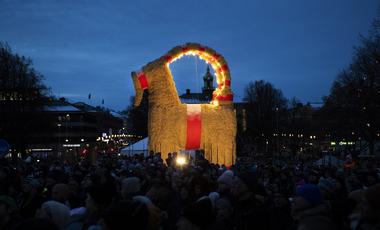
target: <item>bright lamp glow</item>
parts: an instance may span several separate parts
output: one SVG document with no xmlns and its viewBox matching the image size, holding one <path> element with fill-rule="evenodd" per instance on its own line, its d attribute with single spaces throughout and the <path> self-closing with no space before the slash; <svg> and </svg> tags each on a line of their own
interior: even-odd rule
<svg viewBox="0 0 380 230">
<path fill-rule="evenodd" d="M 181 164 L 181 165 L 185 163 L 185 158 L 181 157 L 178 157 L 177 162 L 177 163 Z"/>
</svg>

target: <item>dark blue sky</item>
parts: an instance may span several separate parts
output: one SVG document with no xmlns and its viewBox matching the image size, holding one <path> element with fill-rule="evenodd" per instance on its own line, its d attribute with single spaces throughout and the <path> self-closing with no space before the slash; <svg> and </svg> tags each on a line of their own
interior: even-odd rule
<svg viewBox="0 0 380 230">
<path fill-rule="evenodd" d="M 104 99 L 104 106 L 118 111 L 124 109 L 129 103 L 129 97 L 135 94 L 130 73 L 163 55 L 173 47 L 188 42 L 194 42 L 208 46 L 224 56 L 231 71 L 232 89 L 235 94 L 234 101 L 241 101 L 244 87 L 251 81 L 262 80 L 269 82 L 282 91 L 287 99 L 296 97 L 304 103 L 321 101 L 321 97 L 328 94 L 333 81 L 339 71 L 349 65 L 353 51 L 352 47 L 359 44 L 358 33 L 366 35 L 370 27 L 370 21 L 377 16 L 379 0 L 316 0 L 228 1 L 224 0 L 212 1 L 183 1 L 151 0 L 131 1 L 67 0 L 63 1 L 43 0 L 0 0 L 0 41 L 9 43 L 14 52 L 34 60 L 34 68 L 46 77 L 45 84 L 51 87 L 53 94 L 68 98 L 75 102 L 80 101 L 96 106 Z M 206 70 L 205 62 L 192 56 L 186 56 L 170 65 L 178 93 L 183 94 L 188 87 L 194 93 L 202 87 L 202 77 Z M 90 92 L 92 96 L 91 101 L 87 98 Z"/>
</svg>

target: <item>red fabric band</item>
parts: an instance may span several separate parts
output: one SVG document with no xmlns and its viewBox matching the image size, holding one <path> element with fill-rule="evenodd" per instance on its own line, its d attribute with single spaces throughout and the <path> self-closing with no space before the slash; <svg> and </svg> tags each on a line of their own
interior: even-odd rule
<svg viewBox="0 0 380 230">
<path fill-rule="evenodd" d="M 172 59 L 172 57 L 170 55 L 166 54 L 165 54 L 164 58 L 166 59 L 167 63 L 171 63 Z"/>
<path fill-rule="evenodd" d="M 229 86 L 231 86 L 231 81 L 229 80 L 225 80 L 224 85 Z"/>
<path fill-rule="evenodd" d="M 222 71 L 225 71 L 229 69 L 227 65 L 227 64 L 221 67 Z"/>
<path fill-rule="evenodd" d="M 186 150 L 196 150 L 200 148 L 201 138 L 201 105 L 199 104 L 187 104 L 187 129 L 186 146 Z"/>
<path fill-rule="evenodd" d="M 138 78 L 139 81 L 141 86 L 142 90 L 144 90 L 148 88 L 148 83 L 145 75 L 143 71 L 142 70 L 141 68 L 140 70 L 136 71 Z"/>
<path fill-rule="evenodd" d="M 184 54 L 188 52 L 188 47 L 186 45 L 182 45 L 182 51 Z"/>
<path fill-rule="evenodd" d="M 233 94 L 229 94 L 225 97 L 222 97 L 224 96 L 214 94 L 213 97 L 213 101 L 215 98 L 218 99 L 220 101 L 233 101 Z"/>
</svg>

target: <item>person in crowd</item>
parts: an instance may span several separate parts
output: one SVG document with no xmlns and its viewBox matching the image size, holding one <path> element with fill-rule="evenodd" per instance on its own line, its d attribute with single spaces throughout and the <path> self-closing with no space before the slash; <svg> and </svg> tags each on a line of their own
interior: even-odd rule
<svg viewBox="0 0 380 230">
<path fill-rule="evenodd" d="M 291 205 L 289 199 L 291 195 L 290 191 L 286 190 L 279 190 L 281 191 L 274 192 L 274 196 L 273 198 L 274 202 L 274 206 L 270 207 L 268 207 L 270 215 L 271 223 L 270 229 L 273 230 L 284 230 L 289 226 L 292 224 L 293 220 L 291 214 Z"/>
<path fill-rule="evenodd" d="M 222 222 L 217 219 L 214 212 L 212 207 L 211 200 L 206 198 L 207 199 L 202 199 L 196 202 L 193 202 L 185 206 L 182 211 L 180 218 L 176 224 L 177 230 L 209 230 L 218 229 L 222 230 L 226 229 Z"/>
<path fill-rule="evenodd" d="M 273 182 L 273 177 L 271 171 L 268 169 L 264 169 L 261 175 L 262 182 L 265 187 L 268 184 L 272 184 Z"/>
<path fill-rule="evenodd" d="M 57 184 L 53 187 L 51 196 L 51 200 L 59 202 L 65 204 L 69 196 L 69 192 L 70 192 L 68 185 L 63 183 L 58 183 L 60 184 Z"/>
<path fill-rule="evenodd" d="M 253 171 L 247 171 L 243 172 L 240 172 L 235 175 L 233 181 L 232 191 L 234 196 L 236 196 L 237 200 L 233 206 L 233 212 L 231 218 L 231 222 L 230 229 L 269 229 L 269 224 L 270 219 L 269 214 L 266 209 L 263 203 L 256 199 L 255 195 L 255 191 L 257 184 L 258 179 L 256 173 Z"/>
<path fill-rule="evenodd" d="M 379 183 L 379 175 L 378 170 L 372 170 L 368 172 L 367 179 L 368 182 L 367 187 L 373 186 L 374 185 L 378 183 Z"/>
<path fill-rule="evenodd" d="M 344 168 L 343 168 L 345 172 L 349 167 L 351 169 L 355 167 L 356 167 L 356 163 L 352 160 L 352 155 L 350 154 L 346 156 L 346 161 L 344 165 Z"/>
<path fill-rule="evenodd" d="M 49 200 L 51 199 L 52 191 L 53 187 L 57 184 L 63 182 L 63 175 L 61 170 L 53 169 L 52 170 L 47 172 L 47 177 L 44 192 L 43 190 L 43 195 L 45 196 L 47 200 Z"/>
<path fill-rule="evenodd" d="M 86 210 L 86 215 L 83 227 L 83 230 L 87 230 L 90 227 L 97 224 L 100 219 L 104 217 L 104 216 L 110 208 L 116 201 L 116 185 L 112 182 L 106 181 L 95 185 L 91 186 L 87 189 Z"/>
<path fill-rule="evenodd" d="M 200 198 L 204 196 L 208 196 L 208 195 L 211 191 L 211 187 L 209 181 L 204 177 L 200 175 L 199 176 L 195 176 L 190 179 L 189 184 L 190 187 L 194 195 L 194 201 L 196 201 Z"/>
<path fill-rule="evenodd" d="M 230 197 L 231 195 L 231 188 L 233 181 L 233 172 L 229 170 L 227 170 L 222 173 L 217 180 L 217 192 L 219 193 L 220 197 Z"/>
<path fill-rule="evenodd" d="M 60 229 L 62 229 L 68 226 L 69 222 L 70 212 L 70 210 L 66 205 L 56 201 L 48 201 L 44 203 L 43 203 L 40 209 L 38 209 L 36 213 L 36 217 L 41 218 L 52 220 L 58 227 Z"/>
<path fill-rule="evenodd" d="M 125 178 L 122 182 L 122 187 L 121 194 L 124 200 L 125 199 L 131 199 L 135 196 L 139 195 L 143 195 L 142 194 L 140 190 L 140 179 L 136 177 L 128 177 L 130 178 Z"/>
<path fill-rule="evenodd" d="M 359 223 L 355 230 L 376 230 L 380 229 L 380 195 L 379 197 L 380 191 L 380 183 L 375 184 L 377 185 L 373 185 L 368 188 L 364 193 L 364 195 L 362 199 L 362 206 Z"/>
<path fill-rule="evenodd" d="M 46 197 L 45 197 L 38 192 L 38 189 L 42 187 L 42 181 L 32 176 L 27 176 L 26 178 L 22 180 L 21 186 L 22 192 L 18 195 L 17 200 L 19 210 L 19 214 L 25 219 L 34 217 L 37 209 L 41 207 L 42 204 L 46 201 Z"/>
<path fill-rule="evenodd" d="M 348 194 L 348 190 L 345 182 L 342 178 L 338 176 L 334 176 L 332 179 L 332 181 L 334 192 L 336 199 L 340 200 L 344 200 L 347 199 Z"/>
<path fill-rule="evenodd" d="M 334 200 L 335 198 L 334 190 L 334 186 L 331 180 L 332 179 L 326 179 L 322 178 L 319 180 L 318 187 L 322 190 L 323 194 L 323 199 L 326 200 Z"/>
<path fill-rule="evenodd" d="M 232 209 L 232 205 L 230 200 L 227 198 L 220 198 L 216 203 L 217 218 L 222 221 L 225 226 L 229 226 L 230 224 L 230 218 Z"/>
<path fill-rule="evenodd" d="M 319 187 L 315 185 L 309 183 L 304 185 L 297 189 L 292 199 L 292 214 L 296 224 L 292 225 L 293 229 L 297 229 L 299 221 L 307 217 L 319 215 L 325 216 L 333 220 L 333 215 L 331 211 L 331 206 L 329 202 L 323 201 L 323 193 Z"/>
<path fill-rule="evenodd" d="M 193 197 L 192 192 L 190 188 L 186 183 L 182 183 L 179 187 L 178 190 L 179 196 L 181 203 L 182 207 L 184 207 L 184 206 L 192 201 L 193 201 Z"/>
<path fill-rule="evenodd" d="M 1 197 L 0 195 L 0 229 L 3 230 L 10 230 L 14 228 L 22 219 L 18 214 L 17 211 L 17 205 L 15 201 L 12 197 L 6 195 L 2 195 Z"/>
<path fill-rule="evenodd" d="M 358 189 L 348 194 L 348 199 L 354 202 L 353 210 L 351 214 L 348 216 L 350 225 L 351 229 L 355 229 L 358 224 L 360 219 L 360 215 L 361 211 L 364 192 L 367 191 L 364 189 Z"/>
<path fill-rule="evenodd" d="M 167 214 L 167 218 L 163 221 L 160 224 L 161 227 L 166 230 L 173 230 L 177 228 L 175 226 L 178 221 L 180 217 L 180 213 L 182 208 L 181 203 L 176 190 L 172 189 L 171 183 L 166 181 L 167 180 L 162 180 L 154 186 L 154 189 L 156 197 L 156 206 L 160 208 L 161 210 Z"/>
</svg>

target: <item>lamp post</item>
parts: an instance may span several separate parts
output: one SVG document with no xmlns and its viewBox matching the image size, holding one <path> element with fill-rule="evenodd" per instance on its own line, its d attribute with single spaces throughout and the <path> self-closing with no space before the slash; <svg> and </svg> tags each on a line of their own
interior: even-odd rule
<svg viewBox="0 0 380 230">
<path fill-rule="evenodd" d="M 61 125 L 59 122 L 58 126 L 59 132 L 59 136 L 58 151 L 58 155 L 61 155 L 61 151 L 60 138 L 60 131 Z"/>
<path fill-rule="evenodd" d="M 66 116 L 66 140 L 64 141 L 68 142 L 68 123 L 67 123 L 70 118 L 70 116 L 68 113 Z"/>
<path fill-rule="evenodd" d="M 277 135 L 277 139 L 276 137 L 277 141 L 277 157 L 279 154 L 279 133 L 278 118 L 278 108 L 276 108 L 276 123 Z M 274 160 L 274 157 L 273 158 Z"/>
</svg>

